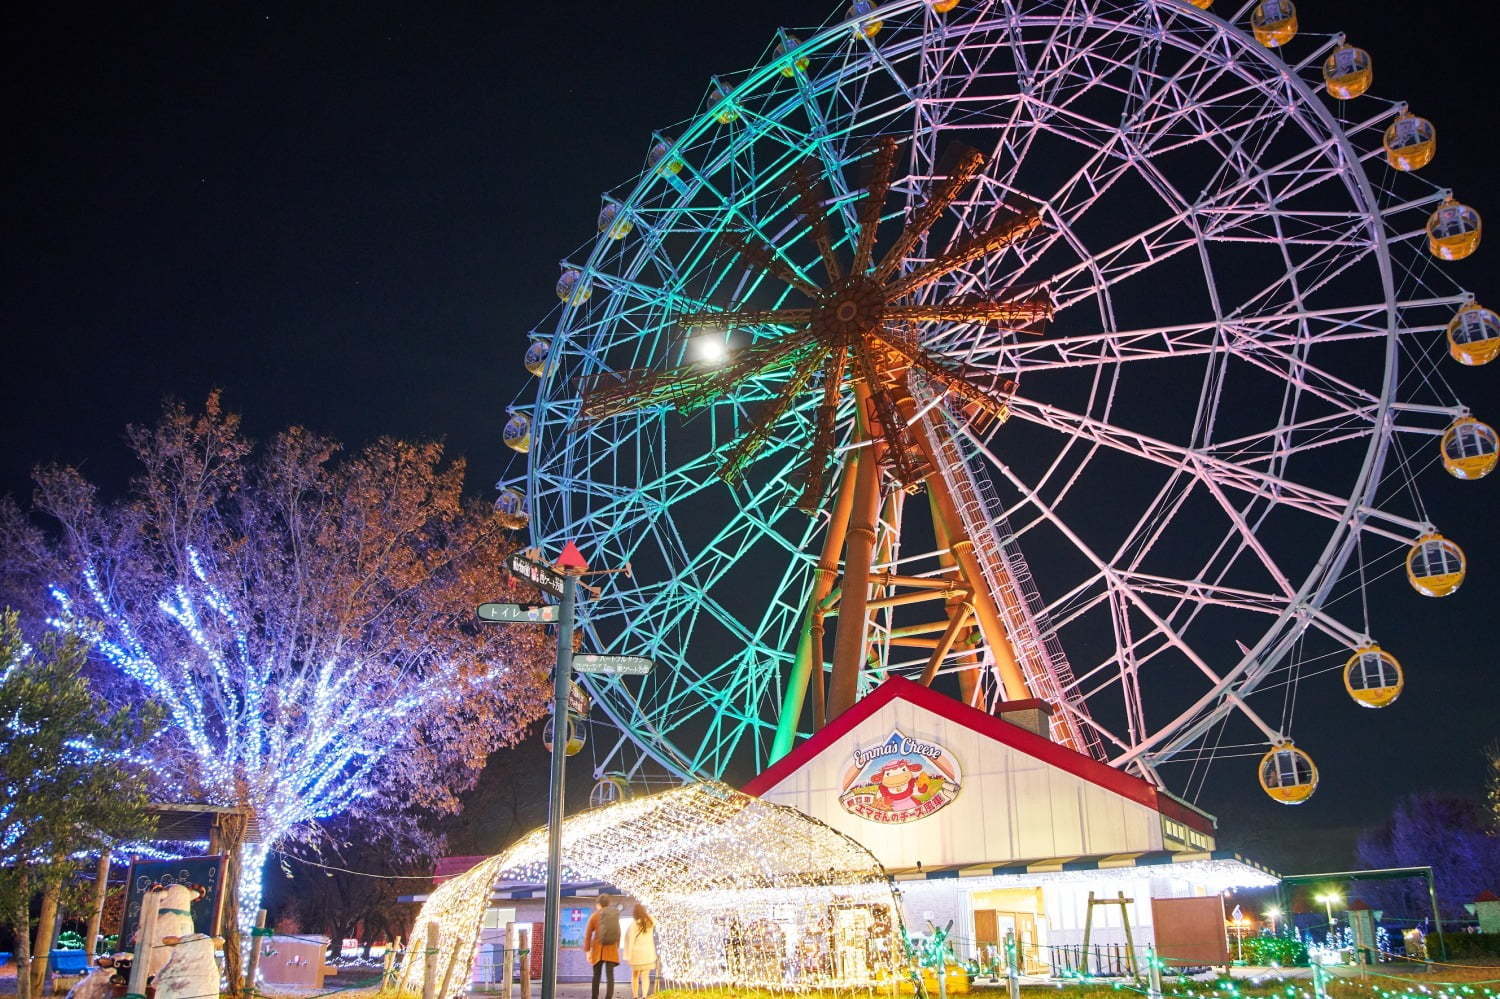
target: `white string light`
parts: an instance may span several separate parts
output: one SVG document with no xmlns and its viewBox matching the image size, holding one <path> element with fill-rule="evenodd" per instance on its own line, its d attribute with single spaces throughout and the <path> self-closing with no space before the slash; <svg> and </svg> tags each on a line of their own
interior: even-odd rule
<svg viewBox="0 0 1500 999">
<path fill-rule="evenodd" d="M 900 905 L 882 867 L 869 852 L 845 835 L 795 809 L 750 797 L 719 783 L 699 783 L 601 807 L 567 819 L 562 829 L 564 881 L 605 881 L 648 906 L 657 924 L 657 948 L 663 978 L 682 983 L 773 987 L 863 988 L 904 975 Z M 464 993 L 482 920 L 498 880 L 537 884 L 546 878 L 547 830 L 541 827 L 499 855 L 436 887 L 418 916 L 413 941 L 422 941 L 429 921 L 439 926 L 437 980 L 449 980 L 444 999 Z M 426 955 L 414 945 L 401 974 L 403 988 L 421 982 Z"/>
</svg>

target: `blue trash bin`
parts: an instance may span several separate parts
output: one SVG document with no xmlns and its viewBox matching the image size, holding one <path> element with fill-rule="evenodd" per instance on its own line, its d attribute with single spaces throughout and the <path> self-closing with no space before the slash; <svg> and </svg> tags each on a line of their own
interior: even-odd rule
<svg viewBox="0 0 1500 999">
<path fill-rule="evenodd" d="M 87 974 L 90 969 L 87 953 L 83 950 L 51 950 L 49 956 L 53 974 L 70 975 L 80 975 Z"/>
</svg>

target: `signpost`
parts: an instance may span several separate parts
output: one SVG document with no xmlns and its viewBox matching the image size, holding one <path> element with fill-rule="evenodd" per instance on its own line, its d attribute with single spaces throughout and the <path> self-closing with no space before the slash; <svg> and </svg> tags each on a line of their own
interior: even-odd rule
<svg viewBox="0 0 1500 999">
<path fill-rule="evenodd" d="M 548 565 L 534 560 L 524 553 L 514 552 L 506 558 L 506 568 L 514 575 L 534 585 L 560 600 L 564 598 L 565 581 L 568 577 Z"/>
<path fill-rule="evenodd" d="M 489 623 L 557 623 L 557 646 L 552 713 L 553 733 L 566 732 L 575 659 L 580 671 L 608 675 L 644 675 L 654 667 L 652 661 L 643 657 L 586 655 L 574 656 L 572 649 L 576 595 L 579 578 L 590 570 L 573 542 L 567 542 L 554 567 L 534 559 L 535 553 L 514 552 L 506 558 L 506 570 L 560 600 L 558 605 L 535 606 L 495 603 L 481 604 L 476 611 L 479 620 Z M 554 737 L 551 753 L 548 822 L 548 862 L 545 905 L 541 999 L 556 999 L 561 907 L 561 836 L 564 811 L 565 771 L 567 737 Z M 628 564 L 623 569 L 602 571 L 630 573 Z"/>
<path fill-rule="evenodd" d="M 614 656 L 590 654 L 576 654 L 573 658 L 573 668 L 580 672 L 607 675 L 620 675 L 637 676 L 649 674 L 655 665 L 650 658 L 635 656 Z"/>
<path fill-rule="evenodd" d="M 559 608 L 555 605 L 536 605 L 493 603 L 486 603 L 478 606 L 476 613 L 480 620 L 489 623 L 553 623 L 559 620 Z"/>
</svg>

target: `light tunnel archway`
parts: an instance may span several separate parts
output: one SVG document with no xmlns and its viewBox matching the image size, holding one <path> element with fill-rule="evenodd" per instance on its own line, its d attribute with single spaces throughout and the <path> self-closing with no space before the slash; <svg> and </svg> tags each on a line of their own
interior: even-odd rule
<svg viewBox="0 0 1500 999">
<path fill-rule="evenodd" d="M 564 881 L 605 881 L 646 904 L 657 924 L 657 949 L 663 979 L 677 983 L 758 986 L 864 986 L 902 975 L 905 966 L 900 905 L 880 862 L 854 840 L 797 810 L 746 795 L 722 784 L 705 782 L 615 803 L 567 818 L 563 827 Z M 421 947 L 429 921 L 439 925 L 436 972 L 440 999 L 451 999 L 467 990 L 482 922 L 494 885 L 499 881 L 544 882 L 548 834 L 542 826 L 500 854 L 435 888 L 418 916 L 401 981 L 405 990 L 420 986 L 426 956 Z"/>
</svg>

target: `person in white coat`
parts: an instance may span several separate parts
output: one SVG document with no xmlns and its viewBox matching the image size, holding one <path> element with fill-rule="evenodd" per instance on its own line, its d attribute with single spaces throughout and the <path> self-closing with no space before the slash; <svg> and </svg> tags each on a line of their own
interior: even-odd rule
<svg viewBox="0 0 1500 999">
<path fill-rule="evenodd" d="M 657 964 L 657 957 L 654 938 L 654 922 L 645 907 L 637 901 L 632 910 L 632 922 L 623 935 L 624 959 L 631 967 L 631 999 L 646 999 L 650 994 L 651 975 Z"/>
</svg>

